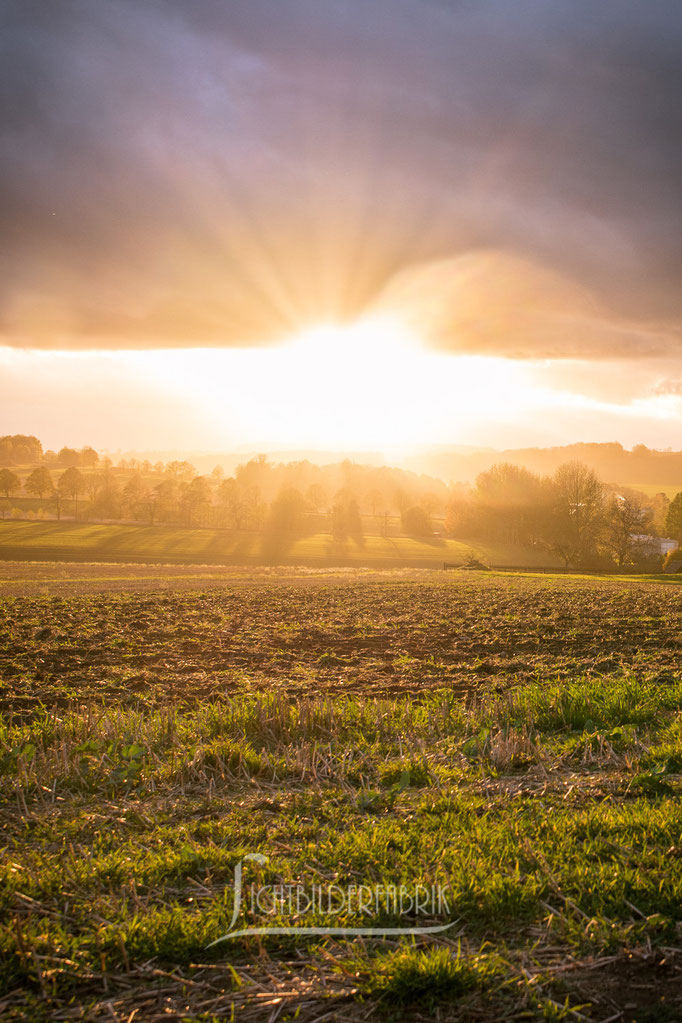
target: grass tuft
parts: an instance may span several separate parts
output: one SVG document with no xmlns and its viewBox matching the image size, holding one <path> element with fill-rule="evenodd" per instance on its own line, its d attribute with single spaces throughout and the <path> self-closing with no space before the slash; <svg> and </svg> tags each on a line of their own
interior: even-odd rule
<svg viewBox="0 0 682 1023">
<path fill-rule="evenodd" d="M 455 1000 L 476 990 L 491 990 L 500 986 L 501 978 L 499 967 L 490 956 L 462 956 L 460 948 L 455 952 L 448 946 L 435 946 L 425 949 L 413 947 L 381 954 L 368 961 L 360 971 L 364 995 L 380 998 L 386 1005 L 408 1006 L 419 1002 L 431 1009 L 439 1002 Z"/>
</svg>

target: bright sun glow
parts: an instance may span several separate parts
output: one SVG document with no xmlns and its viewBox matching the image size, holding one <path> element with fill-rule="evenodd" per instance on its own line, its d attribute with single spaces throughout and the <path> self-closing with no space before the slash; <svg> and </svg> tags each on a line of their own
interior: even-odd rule
<svg viewBox="0 0 682 1023">
<path fill-rule="evenodd" d="M 594 363 L 583 364 L 577 388 L 557 386 L 557 373 L 548 362 L 441 353 L 427 347 L 397 318 L 384 314 L 343 325 L 319 325 L 291 338 L 289 343 L 260 348 L 192 349 L 101 352 L 44 352 L 10 349 L 0 350 L 0 375 L 5 375 L 4 411 L 9 420 L 29 431 L 53 429 L 66 406 L 73 411 L 69 425 L 55 443 L 82 443 L 82 436 L 102 447 L 176 449 L 292 451 L 305 450 L 382 453 L 389 462 L 423 445 L 486 445 L 500 448 L 563 442 L 565 437 L 655 443 L 682 413 L 679 396 L 634 397 L 621 404 L 580 393 L 580 381 L 595 379 Z M 33 410 L 31 422 L 23 420 L 29 399 Z"/>
<path fill-rule="evenodd" d="M 389 317 L 377 317 L 346 325 L 323 325 L 307 330 L 281 347 L 262 349 L 203 350 L 129 354 L 143 372 L 153 374 L 156 382 L 186 398 L 191 393 L 221 432 L 233 432 L 260 441 L 295 447 L 378 449 L 388 452 L 464 432 L 494 410 L 497 417 L 515 414 L 530 397 L 522 366 L 500 358 L 455 357 L 426 350 L 404 326 Z"/>
<path fill-rule="evenodd" d="M 636 395 L 621 403 L 601 397 L 605 375 L 593 362 L 559 367 L 549 362 L 441 353 L 427 347 L 395 317 L 383 315 L 344 325 L 319 325 L 291 338 L 287 344 L 259 348 L 89 352 L 0 349 L 1 402 L 8 426 L 53 437 L 52 444 L 83 444 L 83 438 L 103 448 L 130 450 L 233 450 L 380 452 L 391 462 L 423 445 L 485 445 L 500 448 L 564 442 L 567 435 L 578 440 L 611 440 L 656 445 L 682 414 L 682 400 L 676 395 Z M 584 393 L 588 383 L 595 395 Z"/>
</svg>

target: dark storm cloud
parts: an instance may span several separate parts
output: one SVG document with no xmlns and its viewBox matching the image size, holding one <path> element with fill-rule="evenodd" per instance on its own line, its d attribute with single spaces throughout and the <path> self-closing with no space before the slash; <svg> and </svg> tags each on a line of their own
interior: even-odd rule
<svg viewBox="0 0 682 1023">
<path fill-rule="evenodd" d="M 265 343 L 306 323 L 394 305 L 437 343 L 457 349 L 516 355 L 651 355 L 675 353 L 681 345 L 682 133 L 680 121 L 682 8 L 677 0 L 474 1 L 467 0 L 153 0 L 0 0 L 0 214 L 2 219 L 0 329 L 7 344 L 91 347 Z"/>
</svg>

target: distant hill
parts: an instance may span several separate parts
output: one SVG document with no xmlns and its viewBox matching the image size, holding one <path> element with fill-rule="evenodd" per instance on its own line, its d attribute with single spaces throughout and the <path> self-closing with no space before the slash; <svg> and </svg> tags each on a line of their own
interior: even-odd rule
<svg viewBox="0 0 682 1023">
<path fill-rule="evenodd" d="M 542 474 L 552 473 L 561 464 L 575 459 L 589 466 L 606 482 L 635 485 L 642 484 L 676 487 L 682 490 L 682 451 L 658 451 L 639 444 L 629 451 L 618 443 L 577 443 L 558 447 L 511 449 L 499 451 L 489 449 L 466 452 L 460 449 L 438 450 L 407 458 L 404 463 L 407 468 L 441 478 L 446 482 L 473 481 L 479 473 L 500 462 L 508 462 Z"/>
</svg>

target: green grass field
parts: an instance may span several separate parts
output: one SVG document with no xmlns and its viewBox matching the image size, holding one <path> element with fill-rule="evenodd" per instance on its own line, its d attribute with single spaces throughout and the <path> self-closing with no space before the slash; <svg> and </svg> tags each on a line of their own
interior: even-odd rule
<svg viewBox="0 0 682 1023">
<path fill-rule="evenodd" d="M 250 564 L 314 564 L 425 567 L 442 567 L 443 563 L 461 563 L 474 554 L 488 564 L 536 567 L 560 564 L 547 553 L 500 545 L 469 543 L 448 539 L 423 540 L 401 537 L 366 536 L 361 546 L 351 541 L 342 545 L 335 543 L 327 533 L 301 537 L 266 537 L 262 534 L 205 528 L 185 529 L 165 526 L 90 524 L 59 522 L 0 521 L 0 557 L 7 559 L 107 561 L 154 561 L 163 563 Z"/>
<path fill-rule="evenodd" d="M 673 1023 L 682 1017 L 682 686 L 679 665 L 682 607 L 675 587 L 649 581 L 461 573 L 424 575 L 289 572 L 279 583 L 263 576 L 191 590 L 142 591 L 129 574 L 100 592 L 81 565 L 73 590 L 21 595 L 22 566 L 16 566 L 17 595 L 0 598 L 0 1018 L 9 1020 L 180 1021 L 478 1021 L 574 1020 Z M 235 867 L 243 860 L 245 885 L 443 887 L 447 904 L 421 912 L 389 905 L 297 908 L 242 900 L 233 925 Z M 368 925 L 452 926 L 436 935 L 346 937 L 306 933 L 245 935 L 212 945 L 231 928 Z"/>
</svg>

